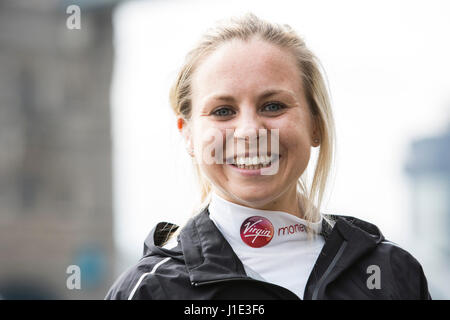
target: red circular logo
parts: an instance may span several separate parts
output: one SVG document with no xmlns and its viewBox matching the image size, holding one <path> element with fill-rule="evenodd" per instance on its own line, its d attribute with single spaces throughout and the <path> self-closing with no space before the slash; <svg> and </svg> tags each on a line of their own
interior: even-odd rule
<svg viewBox="0 0 450 320">
<path fill-rule="evenodd" d="M 274 229 L 272 223 L 267 219 L 263 217 L 259 216 L 253 216 L 246 219 L 242 224 L 240 230 L 241 239 L 249 246 L 254 248 L 258 248 L 262 247 L 266 245 L 270 242 L 273 237 L 274 233 Z"/>
</svg>

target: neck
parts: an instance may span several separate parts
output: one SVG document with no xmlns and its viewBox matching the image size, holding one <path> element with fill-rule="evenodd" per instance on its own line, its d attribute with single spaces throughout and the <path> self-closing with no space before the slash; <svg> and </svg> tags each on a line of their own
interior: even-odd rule
<svg viewBox="0 0 450 320">
<path fill-rule="evenodd" d="M 213 191 L 224 199 L 228 201 L 239 205 L 244 206 L 255 209 L 263 210 L 278 211 L 282 211 L 293 215 L 299 218 L 304 219 L 304 213 L 301 206 L 300 195 L 297 193 L 296 184 L 292 187 L 291 187 L 276 198 L 269 201 L 268 202 L 264 200 L 258 201 L 246 201 L 242 199 L 238 198 L 231 194 L 223 192 L 217 188 L 213 188 Z"/>
</svg>

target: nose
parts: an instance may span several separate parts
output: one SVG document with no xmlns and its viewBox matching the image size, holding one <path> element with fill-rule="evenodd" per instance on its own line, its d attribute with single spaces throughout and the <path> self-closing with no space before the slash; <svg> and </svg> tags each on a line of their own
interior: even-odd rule
<svg viewBox="0 0 450 320">
<path fill-rule="evenodd" d="M 234 128 L 234 137 L 237 143 L 238 147 L 237 154 L 248 151 L 239 149 L 244 148 L 251 152 L 251 153 L 255 152 L 256 154 L 258 147 L 258 142 L 261 129 L 265 129 L 264 122 L 258 115 L 255 107 L 250 105 L 241 108 L 236 124 Z"/>
<path fill-rule="evenodd" d="M 239 114 L 235 128 L 234 137 L 239 140 L 242 139 L 248 141 L 257 138 L 258 130 L 264 127 L 261 120 L 258 116 L 256 112 L 253 107 L 248 106 L 241 108 L 241 112 Z"/>
</svg>

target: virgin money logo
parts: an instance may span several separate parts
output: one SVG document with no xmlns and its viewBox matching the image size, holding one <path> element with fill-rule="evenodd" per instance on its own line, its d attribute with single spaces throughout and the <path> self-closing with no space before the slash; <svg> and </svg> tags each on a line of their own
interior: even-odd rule
<svg viewBox="0 0 450 320">
<path fill-rule="evenodd" d="M 262 247 L 266 245 L 270 242 L 273 237 L 274 233 L 274 229 L 272 223 L 267 219 L 263 217 L 259 216 L 253 216 L 246 219 L 242 224 L 240 230 L 241 239 L 249 246 L 254 248 L 258 248 Z"/>
</svg>

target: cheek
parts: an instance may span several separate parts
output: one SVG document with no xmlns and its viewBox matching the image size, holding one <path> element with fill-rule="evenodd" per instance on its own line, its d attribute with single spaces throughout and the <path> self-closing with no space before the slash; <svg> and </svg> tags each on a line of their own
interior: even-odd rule
<svg viewBox="0 0 450 320">
<path fill-rule="evenodd" d="M 309 134 L 307 129 L 304 128 L 308 126 L 304 122 L 296 120 L 298 121 L 290 121 L 285 123 L 281 126 L 279 139 L 280 147 L 280 152 L 288 157 L 285 159 L 287 160 L 286 164 L 291 170 L 303 172 L 309 161 L 311 149 Z"/>
<path fill-rule="evenodd" d="M 221 131 L 210 127 L 212 126 L 203 126 L 199 125 L 195 127 L 194 136 L 194 146 L 195 160 L 203 174 L 216 185 L 218 183 L 224 179 L 223 172 L 223 160 L 219 160 L 222 156 L 223 152 L 221 151 L 223 145 Z M 218 161 L 222 161 L 221 165 Z"/>
<path fill-rule="evenodd" d="M 310 154 L 311 150 L 308 142 L 304 135 L 297 131 L 293 130 L 289 135 L 285 136 L 283 140 L 280 139 L 280 143 L 287 152 L 285 153 L 286 157 L 285 168 L 289 181 L 292 181 L 289 179 L 298 179 L 305 171 L 308 166 L 310 158 Z"/>
<path fill-rule="evenodd" d="M 309 133 L 309 126 L 301 117 L 297 116 L 298 117 L 292 117 L 285 119 L 272 123 L 273 128 L 279 128 L 279 136 L 280 148 L 285 148 L 285 151 L 295 151 L 295 150 L 308 148 L 310 144 Z"/>
<path fill-rule="evenodd" d="M 197 162 L 201 162 L 203 164 L 211 165 L 218 164 L 222 161 L 223 162 L 224 155 L 225 139 L 225 132 L 218 128 L 209 126 L 203 126 L 199 124 L 195 128 L 193 136 L 194 144 L 194 150 Z"/>
<path fill-rule="evenodd" d="M 306 149 L 310 146 L 309 143 L 309 139 L 308 135 L 304 132 L 295 128 L 294 129 L 286 133 L 284 136 L 280 137 L 280 144 L 284 145 L 286 148 L 293 150 L 297 150 Z"/>
</svg>

